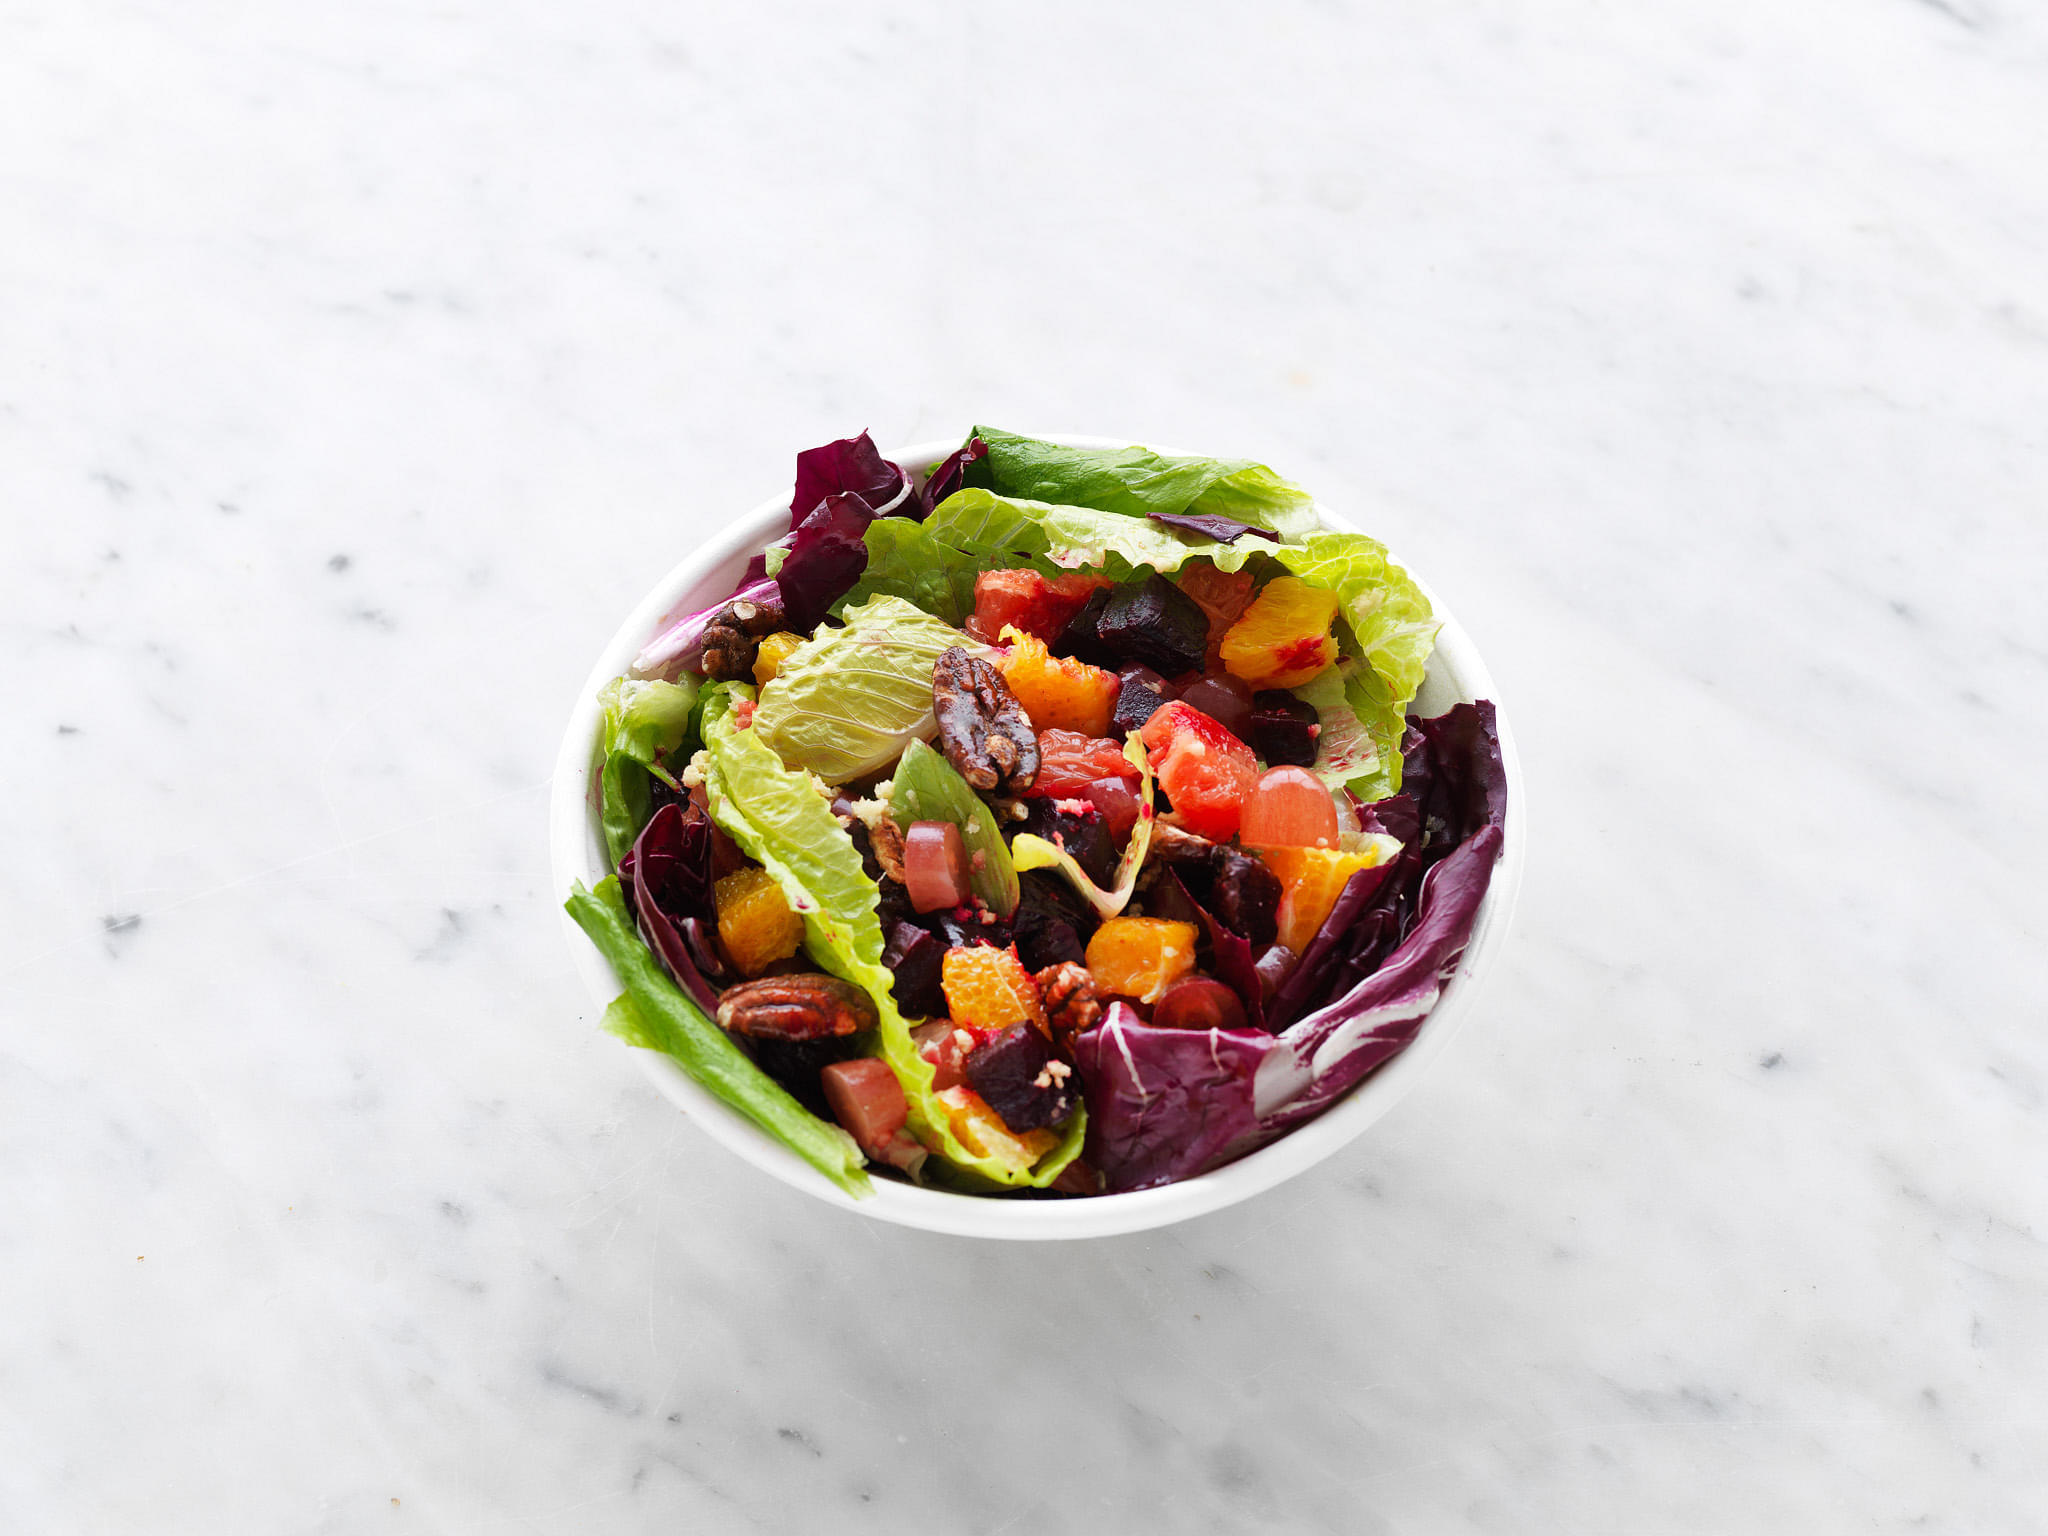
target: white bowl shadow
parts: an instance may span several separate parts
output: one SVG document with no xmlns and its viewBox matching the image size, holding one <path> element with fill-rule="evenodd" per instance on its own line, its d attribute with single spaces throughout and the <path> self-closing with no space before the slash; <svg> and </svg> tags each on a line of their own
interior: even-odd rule
<svg viewBox="0 0 2048 1536">
<path fill-rule="evenodd" d="M 1026 1240 L 1083 1238 L 1141 1231 L 1204 1215 L 1273 1188 L 1349 1144 L 1405 1096 L 1445 1048 L 1474 1004 L 1480 985 L 1505 940 L 1521 880 L 1526 828 L 1525 791 L 1507 715 L 1484 663 L 1455 618 L 1410 566 L 1443 626 L 1412 712 L 1432 716 L 1458 702 L 1487 698 L 1495 703 L 1507 783 L 1505 845 L 1459 966 L 1412 1044 L 1317 1119 L 1232 1164 L 1163 1188 L 1089 1198 L 1005 1199 L 920 1188 L 877 1177 L 872 1196 L 856 1200 L 693 1081 L 671 1058 L 653 1051 L 634 1051 L 653 1085 L 721 1145 L 770 1175 L 821 1200 L 888 1222 L 955 1235 Z M 595 801 L 593 769 L 602 715 L 596 697 L 605 683 L 625 672 L 668 615 L 700 607 L 732 591 L 749 556 L 787 530 L 787 497 L 764 502 L 675 566 L 637 605 L 603 649 L 571 712 L 552 781 L 550 837 L 554 895 L 565 899 L 574 880 L 592 886 L 609 872 Z M 620 989 L 609 965 L 565 912 L 562 918 L 577 968 L 600 1010 Z M 886 452 L 913 472 L 924 470 L 957 447 L 958 439 Z M 1054 442 L 1083 447 L 1124 447 L 1120 439 L 1043 433 Z M 1317 502 L 1325 526 L 1355 532 L 1356 526 Z"/>
</svg>

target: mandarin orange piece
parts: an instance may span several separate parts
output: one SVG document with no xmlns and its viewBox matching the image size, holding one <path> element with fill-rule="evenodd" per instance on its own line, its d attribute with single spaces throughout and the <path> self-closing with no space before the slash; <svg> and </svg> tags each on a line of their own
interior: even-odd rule
<svg viewBox="0 0 2048 1536">
<path fill-rule="evenodd" d="M 1050 1026 L 1036 985 L 1013 948 L 998 949 L 984 945 L 950 947 L 942 959 L 942 985 L 952 1023 L 963 1028 L 997 1031 L 1027 1022 L 1050 1034 Z"/>
<path fill-rule="evenodd" d="M 803 939 L 803 922 L 789 905 L 778 883 L 763 867 L 748 866 L 716 880 L 713 889 L 719 939 L 736 967 L 747 977 L 758 976 L 774 963 L 795 954 Z"/>
<path fill-rule="evenodd" d="M 1120 916 L 1106 920 L 1089 940 L 1086 950 L 1086 964 L 1100 992 L 1151 1002 L 1156 1001 L 1170 985 L 1192 972 L 1195 962 L 1196 930 L 1193 924 L 1155 918 Z"/>
<path fill-rule="evenodd" d="M 1121 681 L 1112 673 L 1070 658 L 1052 656 L 1042 640 L 1005 625 L 1001 638 L 1011 646 L 999 669 L 1037 731 L 1067 730 L 1089 737 L 1106 737 Z"/>
<path fill-rule="evenodd" d="M 1223 638 L 1219 653 L 1227 671 L 1261 689 L 1292 688 L 1312 680 L 1336 660 L 1339 649 L 1330 631 L 1339 606 L 1335 594 L 1294 577 L 1279 577 L 1268 583 Z"/>
<path fill-rule="evenodd" d="M 1330 913 L 1347 882 L 1360 870 L 1377 865 L 1381 851 L 1375 847 L 1358 852 L 1345 852 L 1339 849 L 1296 846 L 1260 845 L 1248 849 L 1265 861 L 1282 883 L 1282 893 L 1277 912 L 1278 942 L 1299 956 L 1304 952 Z"/>
</svg>

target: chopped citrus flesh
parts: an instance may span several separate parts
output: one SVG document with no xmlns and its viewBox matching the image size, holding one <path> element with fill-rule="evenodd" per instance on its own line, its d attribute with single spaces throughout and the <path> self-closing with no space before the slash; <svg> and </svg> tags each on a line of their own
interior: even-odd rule
<svg viewBox="0 0 2048 1536">
<path fill-rule="evenodd" d="M 1228 672 L 1262 689 L 1296 687 L 1313 679 L 1337 659 L 1337 644 L 1330 631 L 1339 605 L 1335 594 L 1293 577 L 1279 577 L 1268 583 L 1224 636 L 1219 653 Z"/>
<path fill-rule="evenodd" d="M 1042 640 L 1005 625 L 1001 638 L 1011 646 L 999 669 L 1036 730 L 1067 730 L 1089 737 L 1107 737 L 1113 708 L 1121 683 L 1117 675 L 1071 658 L 1052 656 Z"/>
<path fill-rule="evenodd" d="M 719 939 L 736 967 L 748 977 L 759 975 L 775 962 L 795 954 L 803 939 L 803 921 L 790 907 L 776 879 L 760 866 L 749 866 L 716 880 L 713 890 Z"/>
<path fill-rule="evenodd" d="M 1282 883 L 1282 894 L 1277 911 L 1278 941 L 1299 956 L 1316 936 L 1352 876 L 1381 862 L 1381 849 L 1376 847 L 1353 853 L 1333 848 L 1251 845 L 1247 846 L 1269 866 Z"/>
<path fill-rule="evenodd" d="M 958 1086 L 939 1091 L 935 1096 L 946 1109 L 949 1126 L 957 1140 L 974 1156 L 991 1159 L 1019 1171 L 1030 1168 L 1059 1144 L 1059 1134 L 1043 1128 L 1020 1134 L 1012 1132 L 986 1101 L 969 1088 Z"/>
<path fill-rule="evenodd" d="M 1149 1003 L 1156 1000 L 1174 983 L 1194 971 L 1197 929 L 1190 923 L 1143 917 L 1118 916 L 1105 921 L 1090 939 L 1086 949 L 1086 964 L 1100 991 Z"/>
<path fill-rule="evenodd" d="M 781 665 L 793 651 L 805 642 L 805 636 L 781 630 L 761 639 L 753 668 L 753 675 L 757 686 L 764 686 L 778 674 Z"/>
<path fill-rule="evenodd" d="M 970 1029 L 997 1031 L 1027 1022 L 1050 1034 L 1050 1026 L 1036 985 L 1013 948 L 999 949 L 984 945 L 950 947 L 942 958 L 942 987 L 953 1024 Z"/>
</svg>

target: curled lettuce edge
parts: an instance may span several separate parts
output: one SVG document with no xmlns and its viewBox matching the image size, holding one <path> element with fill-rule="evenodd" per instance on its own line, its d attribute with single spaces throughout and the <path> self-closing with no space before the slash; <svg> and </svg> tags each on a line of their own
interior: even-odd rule
<svg viewBox="0 0 2048 1536">
<path fill-rule="evenodd" d="M 974 1188 L 1041 1188 L 1053 1182 L 1079 1152 L 1085 1135 L 1085 1111 L 1078 1109 L 1060 1144 L 1027 1170 L 1014 1169 L 970 1151 L 953 1132 L 948 1114 L 933 1089 L 933 1068 L 921 1056 L 893 996 L 893 978 L 882 962 L 884 942 L 878 917 L 879 889 L 864 871 L 859 854 L 810 775 L 787 768 L 753 729 L 735 725 L 735 705 L 754 698 L 752 687 L 725 682 L 708 689 L 703 716 L 705 789 L 711 816 L 746 853 L 767 869 L 805 925 L 805 949 L 821 967 L 868 992 L 878 1011 L 877 1046 L 905 1090 L 910 1133 L 942 1162 L 949 1180 Z M 774 823 L 763 825 L 764 814 L 773 812 Z"/>
<path fill-rule="evenodd" d="M 660 758 L 677 753 L 688 736 L 699 690 L 696 680 L 686 676 L 676 681 L 622 677 L 613 679 L 598 695 L 603 710 L 598 759 L 600 825 L 610 861 L 615 868 L 637 837 L 649 816 L 648 776 L 658 776 L 674 788 L 675 780 L 661 765 Z"/>
<path fill-rule="evenodd" d="M 593 891 L 576 882 L 565 909 L 611 966 L 624 990 L 605 1011 L 604 1026 L 631 1044 L 670 1056 L 698 1084 L 800 1157 L 847 1194 L 859 1199 L 873 1192 L 860 1149 L 841 1127 L 819 1119 L 756 1065 L 739 1046 L 674 983 L 635 930 L 615 876 L 607 876 Z"/>
<path fill-rule="evenodd" d="M 877 595 L 844 610 L 845 627 L 822 627 L 784 658 L 776 674 L 760 692 L 754 727 L 784 765 L 818 773 L 829 782 L 843 783 L 894 764 L 910 741 L 936 734 L 931 692 L 933 668 L 939 655 L 953 646 L 986 655 L 986 647 L 901 596 Z"/>
<path fill-rule="evenodd" d="M 1044 838 L 1028 833 L 1019 833 L 1011 841 L 1011 856 L 1018 870 L 1058 869 L 1103 922 L 1122 913 L 1134 893 L 1136 881 L 1151 842 L 1154 825 L 1153 778 L 1145 748 L 1136 733 L 1128 733 L 1124 755 L 1140 772 L 1139 816 L 1118 866 L 1116 882 L 1107 892 L 1097 885 L 1070 854 Z"/>
</svg>

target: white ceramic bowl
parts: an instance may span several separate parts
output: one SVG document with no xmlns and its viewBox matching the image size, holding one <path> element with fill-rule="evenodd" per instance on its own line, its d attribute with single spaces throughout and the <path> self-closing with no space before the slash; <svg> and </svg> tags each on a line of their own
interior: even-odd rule
<svg viewBox="0 0 2048 1536">
<path fill-rule="evenodd" d="M 1448 1044 L 1505 938 L 1521 875 L 1526 821 L 1523 786 L 1506 711 L 1480 657 L 1453 615 L 1417 576 L 1443 625 L 1413 712 L 1429 717 L 1461 701 L 1495 701 L 1508 790 L 1504 848 L 1458 969 L 1411 1045 L 1319 1118 L 1247 1157 L 1194 1179 L 1147 1191 L 1063 1200 L 1013 1200 L 956 1194 L 876 1178 L 872 1197 L 855 1200 L 692 1081 L 673 1060 L 656 1052 L 634 1051 L 654 1085 L 724 1147 L 789 1185 L 867 1216 L 926 1230 L 989 1238 L 1060 1240 L 1146 1230 L 1211 1212 L 1276 1186 L 1347 1145 L 1403 1097 Z M 669 614 L 694 610 L 732 591 L 749 556 L 788 530 L 787 495 L 765 501 L 687 554 L 640 602 L 604 647 L 574 705 L 553 778 L 551 837 L 554 900 L 566 899 L 573 879 L 592 886 L 608 872 L 594 797 L 593 773 L 601 716 L 596 697 L 605 683 L 624 672 Z M 619 991 L 608 964 L 565 913 L 563 921 L 580 972 L 600 1009 Z M 908 470 L 924 471 L 959 445 L 956 439 L 885 452 Z M 1123 447 L 1122 439 L 1061 435 L 1050 440 L 1074 446 Z M 1354 526 L 1318 504 L 1325 525 L 1348 530 Z"/>
</svg>

